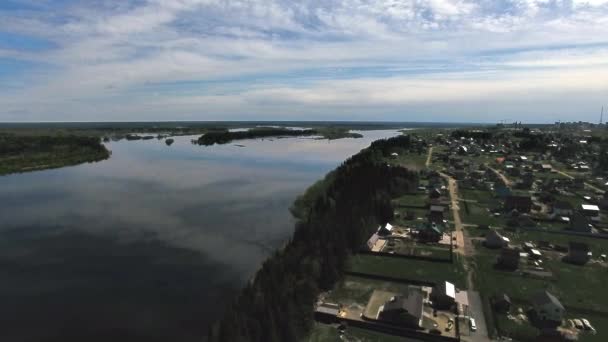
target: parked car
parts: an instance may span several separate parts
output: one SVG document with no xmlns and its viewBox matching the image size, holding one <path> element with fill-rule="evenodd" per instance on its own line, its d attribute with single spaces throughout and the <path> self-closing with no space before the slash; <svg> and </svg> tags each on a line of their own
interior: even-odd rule
<svg viewBox="0 0 608 342">
<path fill-rule="evenodd" d="M 476 331 L 477 329 L 475 319 L 471 317 L 469 321 L 471 331 Z"/>
<path fill-rule="evenodd" d="M 589 330 L 595 332 L 595 330 L 594 328 L 586 318 L 582 318 L 581 320 L 585 329 L 585 330 Z"/>
</svg>

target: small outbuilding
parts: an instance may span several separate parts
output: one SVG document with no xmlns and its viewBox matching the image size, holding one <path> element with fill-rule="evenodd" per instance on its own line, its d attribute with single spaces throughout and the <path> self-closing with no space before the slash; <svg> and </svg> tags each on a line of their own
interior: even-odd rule
<svg viewBox="0 0 608 342">
<path fill-rule="evenodd" d="M 433 302 L 435 308 L 440 309 L 448 309 L 452 307 L 455 303 L 456 295 L 456 290 L 454 284 L 446 281 L 435 286 L 433 289 L 430 297 Z"/>
<path fill-rule="evenodd" d="M 492 229 L 487 232 L 484 243 L 484 245 L 489 248 L 497 248 L 495 249 L 508 247 L 510 240 L 500 234 L 496 231 L 496 230 Z"/>
</svg>

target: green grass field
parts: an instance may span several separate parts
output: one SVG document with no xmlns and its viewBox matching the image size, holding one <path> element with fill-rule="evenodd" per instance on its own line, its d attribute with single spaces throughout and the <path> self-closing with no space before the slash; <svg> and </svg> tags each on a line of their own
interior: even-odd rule
<svg viewBox="0 0 608 342">
<path fill-rule="evenodd" d="M 393 204 L 397 207 L 401 207 L 405 206 L 407 207 L 411 206 L 416 207 L 426 207 L 428 202 L 428 195 L 424 193 L 415 193 L 413 194 L 406 194 L 397 198 L 393 199 Z"/>
<path fill-rule="evenodd" d="M 342 303 L 356 303 L 365 306 L 374 290 L 381 290 L 398 293 L 407 293 L 408 287 L 410 285 L 398 283 L 359 277 L 351 276 L 345 276 L 343 280 L 338 283 L 334 289 L 329 294 L 327 299 L 331 302 Z"/>
<path fill-rule="evenodd" d="M 402 337 L 395 336 L 353 327 L 347 327 L 344 335 L 347 341 L 368 342 L 415 342 L 413 340 Z M 335 326 L 327 325 L 319 323 L 315 323 L 310 336 L 307 340 L 309 342 L 337 342 L 342 341 L 340 334 Z"/>
<path fill-rule="evenodd" d="M 455 257 L 454 263 L 446 263 L 417 260 L 386 257 L 369 255 L 356 255 L 351 258 L 347 269 L 348 271 L 406 279 L 439 283 L 443 281 L 448 281 L 453 283 L 459 288 L 466 289 L 466 274 L 462 265 L 462 261 Z"/>
<path fill-rule="evenodd" d="M 592 324 L 599 327 L 597 335 L 585 334 L 583 341 L 608 341 L 608 329 L 602 329 L 601 324 L 608 321 L 608 294 L 604 289 L 608 281 L 608 267 L 596 264 L 588 264 L 584 266 L 579 266 L 566 263 L 559 259 L 549 258 L 544 258 L 544 267 L 553 272 L 553 277 L 549 279 L 540 279 L 523 276 L 518 272 L 511 272 L 493 269 L 499 252 L 477 245 L 474 259 L 475 269 L 475 283 L 478 290 L 488 296 L 495 294 L 505 293 L 510 296 L 513 301 L 527 308 L 530 298 L 537 292 L 546 290 L 557 296 L 566 308 L 567 315 L 571 317 L 584 317 L 597 322 Z M 499 325 L 502 332 L 509 332 L 509 329 L 517 329 L 516 325 L 505 324 L 500 320 Z M 596 248 L 608 248 L 608 241 L 602 241 L 603 245 L 596 244 Z M 600 312 L 606 312 L 592 315 L 588 314 L 589 310 Z M 558 243 L 554 240 L 546 239 L 552 243 Z M 551 237 L 561 235 L 550 234 Z M 511 331 L 512 336 L 516 331 Z"/>
</svg>

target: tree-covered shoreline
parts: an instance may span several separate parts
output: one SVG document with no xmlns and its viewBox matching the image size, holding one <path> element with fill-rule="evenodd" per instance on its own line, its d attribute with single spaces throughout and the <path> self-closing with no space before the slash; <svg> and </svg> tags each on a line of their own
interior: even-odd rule
<svg viewBox="0 0 608 342">
<path fill-rule="evenodd" d="M 216 144 L 226 144 L 236 140 L 263 138 L 286 137 L 311 136 L 320 136 L 327 139 L 354 138 L 359 138 L 363 135 L 356 133 L 352 133 L 345 129 L 326 128 L 318 129 L 290 129 L 282 127 L 259 127 L 241 131 L 230 131 L 226 129 L 211 130 L 198 138 L 197 142 L 199 145 L 210 146 Z"/>
<path fill-rule="evenodd" d="M 0 135 L 0 175 L 58 168 L 66 166 L 76 165 L 87 162 L 93 162 L 103 160 L 109 158 L 110 153 L 102 143 L 99 137 L 76 136 L 72 135 L 63 136 L 59 135 L 53 136 L 4 135 Z"/>
<path fill-rule="evenodd" d="M 390 166 L 385 162 L 392 148 L 410 146 L 410 139 L 406 135 L 390 139 L 378 141 L 347 160 L 323 179 L 312 186 L 295 201 L 292 211 L 297 220 L 294 235 L 283 249 L 275 252 L 262 266 L 256 275 L 209 332 L 208 341 L 298 341 L 307 336 L 313 323 L 313 306 L 319 293 L 332 288 L 343 274 L 348 257 L 359 248 L 380 224 L 392 219 L 393 211 L 390 200 L 395 194 L 414 189 L 418 182 L 417 174 L 404 168 Z"/>
</svg>

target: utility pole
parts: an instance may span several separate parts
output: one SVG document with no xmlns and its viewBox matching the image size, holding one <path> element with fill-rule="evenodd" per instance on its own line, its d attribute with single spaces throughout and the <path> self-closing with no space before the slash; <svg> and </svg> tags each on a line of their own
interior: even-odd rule
<svg viewBox="0 0 608 342">
<path fill-rule="evenodd" d="M 604 108 L 602 105 L 600 120 L 599 125 L 602 125 L 603 123 L 603 114 Z"/>
</svg>

